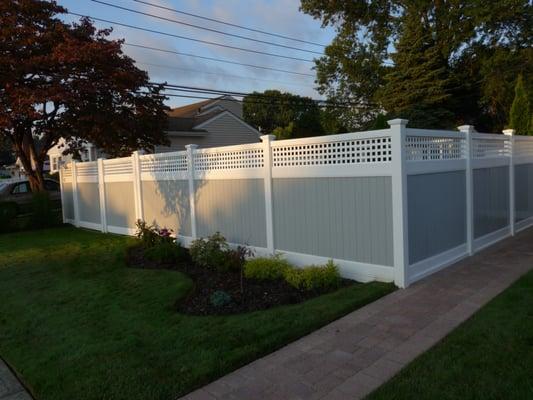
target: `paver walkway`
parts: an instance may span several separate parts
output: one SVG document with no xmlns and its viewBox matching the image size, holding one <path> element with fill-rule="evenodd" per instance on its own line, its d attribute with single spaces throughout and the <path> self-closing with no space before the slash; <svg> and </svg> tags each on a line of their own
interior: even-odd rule
<svg viewBox="0 0 533 400">
<path fill-rule="evenodd" d="M 522 275 L 533 267 L 533 229 L 529 229 L 429 277 L 404 290 L 397 291 L 330 324 L 296 341 L 265 357 L 255 361 L 188 395 L 183 399 L 355 399 L 362 398 L 394 375 L 409 362 L 428 349 Z"/>
<path fill-rule="evenodd" d="M 25 389 L 11 371 L 5 363 L 0 358 L 0 400 L 32 400 L 32 397 L 27 393 Z"/>
</svg>

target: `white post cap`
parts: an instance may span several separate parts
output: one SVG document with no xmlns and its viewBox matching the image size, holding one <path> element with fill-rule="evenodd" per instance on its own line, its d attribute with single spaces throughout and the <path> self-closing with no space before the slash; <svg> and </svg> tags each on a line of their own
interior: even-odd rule
<svg viewBox="0 0 533 400">
<path fill-rule="evenodd" d="M 515 129 L 506 129 L 502 131 L 504 135 L 511 136 L 515 135 L 516 131 Z"/>
<path fill-rule="evenodd" d="M 460 125 L 462 126 L 458 126 L 457 128 L 460 132 L 467 133 L 471 133 L 475 132 L 475 129 L 473 125 Z"/>
<path fill-rule="evenodd" d="M 391 127 L 394 126 L 400 125 L 401 126 L 406 126 L 408 122 L 408 120 L 406 119 L 391 119 L 393 120 L 388 120 L 387 122 Z"/>
<path fill-rule="evenodd" d="M 274 135 L 264 135 L 260 136 L 260 138 L 263 142 L 267 142 L 276 140 L 276 136 Z"/>
</svg>

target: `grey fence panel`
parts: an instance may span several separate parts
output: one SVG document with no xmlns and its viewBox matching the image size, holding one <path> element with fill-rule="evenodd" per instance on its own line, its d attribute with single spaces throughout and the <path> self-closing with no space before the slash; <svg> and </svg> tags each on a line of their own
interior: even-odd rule
<svg viewBox="0 0 533 400">
<path fill-rule="evenodd" d="M 98 183 L 88 183 L 84 182 L 82 183 L 78 182 L 78 194 L 79 210 L 80 220 L 83 221 L 97 224 L 101 223 L 99 199 L 99 192 Z"/>
<path fill-rule="evenodd" d="M 262 179 L 236 179 L 232 180 L 195 180 L 195 202 L 196 220 L 198 236 L 205 237 L 219 231 L 226 237 L 229 242 L 251 245 L 261 247 L 266 247 L 266 227 L 265 206 L 264 183 Z"/>
<path fill-rule="evenodd" d="M 533 164 L 522 164 L 515 166 L 515 221 L 518 222 L 533 216 Z"/>
<path fill-rule="evenodd" d="M 136 219 L 135 212 L 134 196 L 133 187 L 133 183 L 129 182 L 105 182 L 106 202 L 107 225 L 126 228 L 134 228 Z"/>
<path fill-rule="evenodd" d="M 273 180 L 274 233 L 275 249 L 388 266 L 393 266 L 391 177 L 331 177 L 329 178 L 290 178 Z"/>
<path fill-rule="evenodd" d="M 466 181 L 465 170 L 439 173 L 408 176 L 407 182 L 408 198 L 408 226 L 409 248 L 409 263 L 412 264 L 456 247 L 466 242 Z"/>
<path fill-rule="evenodd" d="M 474 237 L 478 238 L 506 227 L 509 223 L 509 167 L 503 166 L 490 168 L 476 169 L 473 172 L 473 187 Z"/>
<path fill-rule="evenodd" d="M 188 181 L 182 180 L 160 180 L 158 181 L 142 181 L 142 189 L 144 216 L 145 222 L 157 224 L 160 228 L 164 227 L 172 229 L 175 233 L 186 236 L 191 236 L 191 230 Z"/>
<path fill-rule="evenodd" d="M 62 182 L 63 198 L 63 202 L 62 206 L 64 210 L 64 214 L 66 219 L 75 220 L 74 207 L 73 193 L 72 186 L 72 182 Z"/>
</svg>

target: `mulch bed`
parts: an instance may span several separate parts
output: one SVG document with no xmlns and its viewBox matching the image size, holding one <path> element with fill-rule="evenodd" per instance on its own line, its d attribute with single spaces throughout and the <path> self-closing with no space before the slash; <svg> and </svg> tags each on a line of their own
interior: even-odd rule
<svg viewBox="0 0 533 400">
<path fill-rule="evenodd" d="M 134 268 L 175 270 L 187 275 L 194 281 L 194 287 L 185 299 L 181 299 L 176 302 L 176 310 L 184 314 L 193 315 L 221 315 L 241 313 L 267 309 L 276 306 L 299 303 L 325 293 L 323 292 L 300 291 L 283 280 L 261 281 L 246 278 L 238 271 L 221 272 L 196 265 L 190 259 L 180 263 L 163 263 L 147 259 L 144 255 L 144 249 L 140 246 L 133 246 L 128 249 L 126 255 L 127 265 Z M 229 294 L 233 300 L 230 304 L 216 307 L 210 301 L 211 295 L 217 291 L 223 291 Z M 354 284 L 354 281 L 342 279 L 340 286 L 344 287 Z"/>
</svg>

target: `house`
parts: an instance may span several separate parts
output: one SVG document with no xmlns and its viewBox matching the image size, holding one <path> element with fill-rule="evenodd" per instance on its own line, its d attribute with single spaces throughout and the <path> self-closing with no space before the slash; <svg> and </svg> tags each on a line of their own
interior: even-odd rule
<svg viewBox="0 0 533 400">
<path fill-rule="evenodd" d="M 173 109 L 168 112 L 169 120 L 167 134 L 170 141 L 170 146 L 157 146 L 154 152 L 163 152 L 184 150 L 186 144 L 196 144 L 201 148 L 260 142 L 260 132 L 245 122 L 242 118 L 242 104 L 230 96 L 221 96 L 221 97 L 204 101 Z"/>
<path fill-rule="evenodd" d="M 156 146 L 153 152 L 158 153 L 184 150 L 187 144 L 197 144 L 200 148 L 213 147 L 260 142 L 260 132 L 245 122 L 242 118 L 242 104 L 229 95 L 171 109 L 168 113 L 168 126 L 166 132 L 170 142 L 170 146 Z M 50 162 L 50 173 L 57 172 L 61 162 L 68 162 L 72 159 L 72 155 L 62 155 L 66 144 L 62 141 L 48 151 Z M 94 161 L 100 157 L 105 158 L 104 154 L 99 151 L 94 145 L 87 143 L 80 155 L 82 161 Z"/>
</svg>

